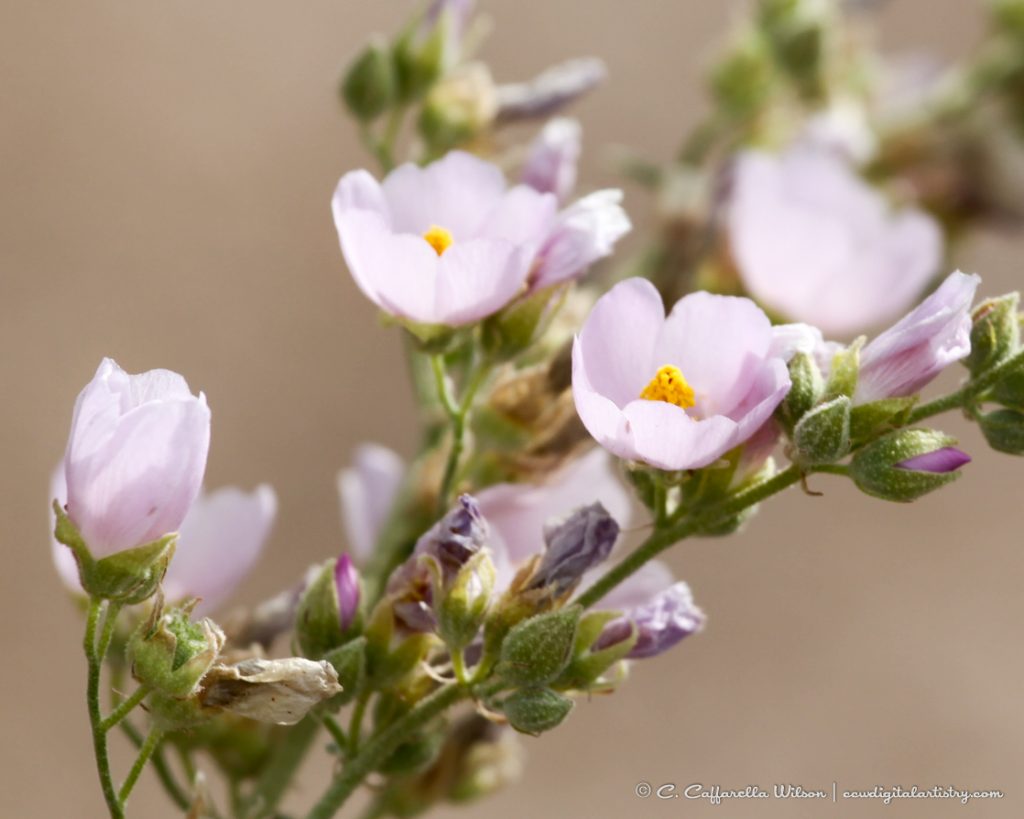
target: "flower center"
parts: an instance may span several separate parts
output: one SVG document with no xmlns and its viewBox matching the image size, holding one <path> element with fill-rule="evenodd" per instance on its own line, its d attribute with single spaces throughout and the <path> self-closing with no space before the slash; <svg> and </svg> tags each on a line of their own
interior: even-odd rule
<svg viewBox="0 0 1024 819">
<path fill-rule="evenodd" d="M 435 250 L 439 257 L 453 244 L 454 239 L 450 231 L 442 227 L 433 224 L 423 235 L 423 239 Z"/>
<path fill-rule="evenodd" d="M 693 388 L 689 385 L 679 369 L 672 365 L 664 365 L 658 369 L 657 373 L 642 391 L 639 398 L 646 400 L 662 401 L 675 405 L 683 409 L 692 408 L 695 404 L 695 396 Z"/>
</svg>

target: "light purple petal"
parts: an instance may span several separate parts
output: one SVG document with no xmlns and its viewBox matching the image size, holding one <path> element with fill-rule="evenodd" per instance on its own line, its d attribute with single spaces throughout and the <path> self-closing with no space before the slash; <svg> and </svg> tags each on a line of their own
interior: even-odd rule
<svg viewBox="0 0 1024 819">
<path fill-rule="evenodd" d="M 564 202 L 575 187 L 578 163 L 581 151 L 581 127 L 577 121 L 571 118 L 559 117 L 547 122 L 530 146 L 527 158 L 522 171 L 522 182 L 538 191 L 555 194 L 559 202 Z"/>
<path fill-rule="evenodd" d="M 339 607 L 339 624 L 343 633 L 352 625 L 358 611 L 361 593 L 359 574 L 349 555 L 343 554 L 335 561 L 335 584 Z"/>
<path fill-rule="evenodd" d="M 622 197 L 621 190 L 600 190 L 580 199 L 560 214 L 549 238 L 541 251 L 539 263 L 533 277 L 534 289 L 550 286 L 582 275 L 592 263 L 611 254 L 617 241 L 632 229 L 630 221 L 620 204 Z"/>
<path fill-rule="evenodd" d="M 437 253 L 422 237 L 392 233 L 377 213 L 352 209 L 341 214 L 336 224 L 344 257 L 355 282 L 369 299 L 386 311 L 399 317 L 421 322 L 436 321 L 436 300 L 440 263 Z"/>
<path fill-rule="evenodd" d="M 663 362 L 655 362 L 654 354 L 659 332 L 665 320 L 661 298 L 654 286 L 645 279 L 631 278 L 617 284 L 598 300 L 587 319 L 578 337 L 581 363 L 585 365 L 587 377 L 594 390 L 609 399 L 620 408 L 637 398 Z"/>
<path fill-rule="evenodd" d="M 377 214 L 389 229 L 391 225 L 391 217 L 381 186 L 368 171 L 361 169 L 344 175 L 339 182 L 332 199 L 332 210 L 335 222 L 338 223 L 344 214 L 352 210 L 368 211 Z"/>
<path fill-rule="evenodd" d="M 347 544 L 351 554 L 357 563 L 364 564 L 373 552 L 382 527 L 396 500 L 406 469 L 404 461 L 392 450 L 376 444 L 360 444 L 354 453 L 352 466 L 338 473 L 337 483 Z"/>
<path fill-rule="evenodd" d="M 209 445 L 210 413 L 203 395 L 192 396 L 183 378 L 165 370 L 129 376 L 111 361 L 105 360 L 78 400 L 65 457 L 65 473 L 68 489 L 68 514 L 97 558 L 148 543 L 177 530 L 200 488 Z"/>
<path fill-rule="evenodd" d="M 711 464 L 739 443 L 739 425 L 728 417 L 719 415 L 703 420 L 696 420 L 690 417 L 681 408 L 663 401 L 637 400 L 627 405 L 623 411 L 632 434 L 636 458 L 658 468 L 666 470 L 696 469 Z"/>
<path fill-rule="evenodd" d="M 767 316 L 749 299 L 695 292 L 678 301 L 665 321 L 655 345 L 651 370 L 645 374 L 645 384 L 660 366 L 671 365 L 678 367 L 695 392 L 696 412 L 703 417 L 729 413 L 749 390 L 750 379 L 761 366 L 772 344 L 772 328 Z"/>
<path fill-rule="evenodd" d="M 202 615 L 220 608 L 251 570 L 262 552 L 276 517 L 277 499 L 275 492 L 269 485 L 264 484 L 249 492 L 233 487 L 225 487 L 210 493 L 201 494 L 195 501 L 180 528 L 178 544 L 164 580 L 164 594 L 170 601 L 196 596 L 202 600 L 197 610 Z"/>
<path fill-rule="evenodd" d="M 673 584 L 674 578 L 667 564 L 658 560 L 651 560 L 616 586 L 596 604 L 596 609 L 610 611 L 615 610 L 626 611 L 646 604 L 658 594 Z M 588 573 L 577 594 L 582 594 L 614 566 L 596 568 Z"/>
<path fill-rule="evenodd" d="M 399 232 L 421 235 L 432 226 L 440 226 L 451 232 L 456 242 L 477 236 L 481 226 L 498 205 L 506 189 L 506 183 L 500 169 L 495 165 L 465 152 L 453 151 L 441 159 L 422 168 L 412 163 L 405 164 L 391 172 L 382 183 L 383 192 L 392 216 L 394 229 Z"/>
<path fill-rule="evenodd" d="M 515 244 L 528 244 L 534 247 L 539 247 L 541 242 L 552 230 L 557 212 L 557 203 L 555 197 L 548 193 L 539 192 L 525 185 L 517 185 L 509 190 L 496 205 L 480 228 L 479 235 L 494 239 L 500 239 Z"/>
<path fill-rule="evenodd" d="M 948 365 L 963 358 L 970 352 L 971 306 L 980 278 L 956 271 L 944 280 L 937 290 L 898 322 L 869 343 L 861 352 L 861 366 L 855 401 L 861 403 L 887 397 L 912 395 L 923 387 Z"/>
<path fill-rule="evenodd" d="M 955 471 L 971 461 L 971 457 L 966 453 L 954 447 L 944 447 L 931 452 L 916 456 L 896 464 L 895 468 L 907 470 L 935 473 L 946 473 Z"/>
<path fill-rule="evenodd" d="M 440 257 L 440 269 L 436 285 L 436 300 L 431 318 L 424 320 L 451 326 L 459 326 L 477 321 L 503 308 L 523 290 L 533 256 L 533 248 L 495 239 L 476 239 L 454 244 Z"/>
</svg>

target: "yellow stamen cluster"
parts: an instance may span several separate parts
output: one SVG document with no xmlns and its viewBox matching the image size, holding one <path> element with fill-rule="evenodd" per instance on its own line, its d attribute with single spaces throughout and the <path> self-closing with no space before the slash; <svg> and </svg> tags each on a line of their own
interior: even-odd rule
<svg viewBox="0 0 1024 819">
<path fill-rule="evenodd" d="M 661 366 L 649 383 L 640 394 L 641 399 L 656 401 L 663 401 L 685 409 L 695 406 L 695 396 L 694 391 L 677 367 L 670 365 Z"/>
<path fill-rule="evenodd" d="M 454 239 L 450 231 L 440 226 L 432 225 L 423 235 L 424 239 L 436 252 L 439 257 L 452 245 Z"/>
</svg>

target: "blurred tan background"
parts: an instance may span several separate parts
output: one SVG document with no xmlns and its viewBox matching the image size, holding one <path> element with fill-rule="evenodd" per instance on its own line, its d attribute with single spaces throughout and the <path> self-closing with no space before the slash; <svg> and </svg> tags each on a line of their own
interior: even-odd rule
<svg viewBox="0 0 1024 819">
<path fill-rule="evenodd" d="M 333 477 L 360 439 L 381 440 L 408 453 L 416 436 L 396 333 L 383 330 L 343 268 L 327 205 L 338 175 L 368 161 L 333 98 L 338 69 L 371 31 L 394 31 L 412 7 L 404 1 L 88 2 L 3 4 L 0 13 L 0 384 L 3 654 L 0 663 L 0 816 L 73 819 L 103 816 L 89 752 L 79 620 L 51 571 L 46 515 L 48 474 L 63 450 L 73 398 L 105 354 L 132 371 L 169 366 L 207 393 L 215 418 L 207 484 L 272 482 L 280 495 L 281 515 L 267 556 L 238 599 L 255 601 L 342 545 Z M 582 704 L 563 729 L 532 741 L 524 781 L 490 802 L 450 813 L 457 816 L 544 816 L 911 817 L 1024 816 L 1024 713 L 1021 703 L 1024 558 L 1018 524 L 1024 462 L 987 453 L 977 431 L 953 424 L 976 459 L 956 486 L 908 508 L 862 498 L 824 475 L 813 481 L 823 499 L 792 492 L 768 507 L 738 539 L 688 543 L 670 556 L 712 618 L 706 632 L 663 658 L 639 664 L 619 694 Z M 585 124 L 587 183 L 610 180 L 601 146 L 625 142 L 658 159 L 670 156 L 678 136 L 701 113 L 700 68 L 735 11 L 735 2 L 664 0 L 495 0 L 485 4 L 500 26 L 485 51 L 499 79 L 522 78 L 563 57 L 595 53 L 609 61 L 611 81 L 576 111 Z M 805 805 L 772 800 L 724 805 L 636 798 L 636 782 L 767 787 L 777 782 L 829 788 L 895 784 L 1004 790 L 1002 802 Z M 980 4 L 943 0 L 892 0 L 880 15 L 885 45 L 956 56 L 980 34 Z M 984 274 L 986 294 L 1020 286 L 1020 240 L 983 236 L 966 248 L 959 262 Z M 132 816 L 173 816 L 149 772 L 133 800 Z M 305 774 L 294 803 L 309 804 L 329 774 L 322 760 Z M 641 213 L 643 196 L 632 190 L 626 204 Z M 119 736 L 115 764 L 123 772 L 127 761 Z"/>
</svg>

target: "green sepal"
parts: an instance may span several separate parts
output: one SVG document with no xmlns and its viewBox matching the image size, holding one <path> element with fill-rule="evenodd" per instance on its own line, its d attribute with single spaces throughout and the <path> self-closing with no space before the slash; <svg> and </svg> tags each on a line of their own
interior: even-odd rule
<svg viewBox="0 0 1024 819">
<path fill-rule="evenodd" d="M 998 379 L 991 390 L 991 398 L 996 402 L 1012 408 L 1024 410 L 1024 352 L 1019 352 L 1001 368 Z"/>
<path fill-rule="evenodd" d="M 335 558 L 325 562 L 321 570 L 309 584 L 303 593 L 296 609 L 294 625 L 295 635 L 304 657 L 312 659 L 320 659 L 332 649 L 342 644 L 344 636 L 341 629 L 340 612 L 335 574 Z"/>
<path fill-rule="evenodd" d="M 415 20 L 400 34 L 393 47 L 393 59 L 395 70 L 397 100 L 403 104 L 411 103 L 424 95 L 444 73 L 446 44 L 450 37 L 451 20 L 449 14 L 444 13 L 424 40 L 420 34 L 421 20 Z"/>
<path fill-rule="evenodd" d="M 86 594 L 94 598 L 108 599 L 123 605 L 137 604 L 151 597 L 157 590 L 175 550 L 178 534 L 171 533 L 151 543 L 115 553 L 99 560 L 94 559 L 88 547 L 58 501 L 54 501 L 53 507 L 56 515 L 54 535 L 57 540 L 71 549 L 78 566 L 80 582 Z"/>
<path fill-rule="evenodd" d="M 379 39 L 373 39 L 353 62 L 345 73 L 341 83 L 340 94 L 350 112 L 361 122 L 371 122 L 392 106 L 396 98 L 396 87 L 395 68 L 389 48 Z"/>
<path fill-rule="evenodd" d="M 972 326 L 970 336 L 970 353 L 962 360 L 974 378 L 976 378 L 1018 351 L 1020 347 L 1019 293 L 1013 292 L 1002 296 L 986 300 L 977 306 L 972 314 Z"/>
<path fill-rule="evenodd" d="M 839 396 L 844 396 L 852 398 L 856 390 L 859 374 L 859 361 L 860 351 L 866 341 L 865 337 L 858 337 L 849 346 L 836 352 L 832 359 L 829 376 L 825 386 L 824 397 L 829 399 Z"/>
<path fill-rule="evenodd" d="M 820 399 L 825 389 L 824 380 L 817 364 L 810 354 L 799 352 L 794 355 L 789 364 L 791 388 L 777 409 L 776 417 L 790 435 L 799 421 Z"/>
<path fill-rule="evenodd" d="M 572 606 L 567 608 L 534 616 L 519 623 L 510 630 L 502 644 L 499 664 L 496 670 L 507 681 L 515 685 L 531 686 L 542 685 L 558 677 L 570 661 L 578 624 L 582 611 L 581 606 Z"/>
<path fill-rule="evenodd" d="M 844 457 L 850 450 L 850 432 L 851 400 L 845 395 L 840 395 L 815 407 L 805 415 L 795 427 L 793 439 L 800 461 L 811 465 L 832 463 Z"/>
<path fill-rule="evenodd" d="M 413 774 L 426 768 L 435 760 L 445 739 L 445 732 L 436 731 L 418 731 L 404 741 L 378 766 L 376 770 L 388 776 Z"/>
<path fill-rule="evenodd" d="M 1006 454 L 1017 455 L 1024 454 L 1024 412 L 1014 409 L 1001 409 L 978 416 L 977 421 L 986 440 L 993 449 Z"/>
<path fill-rule="evenodd" d="M 959 478 L 959 471 L 937 473 L 898 468 L 898 464 L 914 457 L 957 444 L 955 439 L 939 431 L 920 429 L 899 429 L 885 435 L 857 451 L 851 461 L 849 469 L 850 475 L 860 490 L 875 497 L 896 502 L 910 502 Z"/>
<path fill-rule="evenodd" d="M 852 407 L 850 418 L 850 436 L 853 447 L 866 442 L 876 437 L 888 427 L 898 427 L 904 424 L 911 410 L 918 400 L 918 396 L 908 396 L 883 399 Z"/>
<path fill-rule="evenodd" d="M 537 736 L 558 726 L 568 716 L 574 705 L 573 700 L 548 688 L 529 687 L 515 691 L 502 702 L 501 707 L 511 726 L 519 732 Z"/>
<path fill-rule="evenodd" d="M 338 681 L 344 690 L 329 701 L 332 707 L 340 707 L 352 700 L 356 695 L 362 691 L 366 678 L 366 656 L 367 640 L 365 636 L 359 636 L 343 645 L 333 649 L 324 655 L 324 659 L 331 663 L 338 675 Z"/>
<path fill-rule="evenodd" d="M 396 324 L 402 327 L 411 337 L 418 350 L 429 355 L 438 355 L 447 353 L 456 347 L 465 339 L 465 335 L 460 328 L 451 327 L 446 325 L 417 322 L 407 319 L 397 319 L 386 314 L 382 314 L 382 321 L 386 326 Z"/>
<path fill-rule="evenodd" d="M 508 360 L 529 348 L 543 333 L 561 306 L 569 289 L 561 284 L 539 290 L 514 302 L 485 320 L 481 326 L 481 338 L 485 351 L 496 360 Z"/>
<path fill-rule="evenodd" d="M 388 689 L 396 686 L 420 665 L 431 649 L 437 646 L 438 640 L 433 634 L 413 634 L 398 644 L 394 650 L 381 657 L 372 654 L 367 657 L 368 661 L 367 674 L 368 682 L 374 689 Z"/>
<path fill-rule="evenodd" d="M 640 634 L 634 626 L 627 638 L 598 651 L 589 651 L 591 647 L 603 631 L 605 626 L 621 616 L 619 612 L 613 611 L 588 612 L 579 623 L 572 659 L 562 674 L 552 683 L 552 687 L 561 690 L 586 690 L 592 685 L 613 665 L 626 657 L 636 644 Z"/>
<path fill-rule="evenodd" d="M 154 690 L 145 700 L 145 707 L 151 721 L 165 731 L 191 731 L 209 721 L 217 711 L 203 707 L 198 697 L 178 698 Z"/>
</svg>

